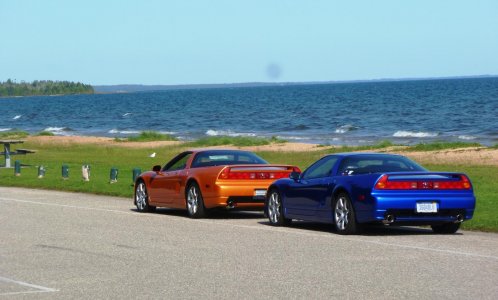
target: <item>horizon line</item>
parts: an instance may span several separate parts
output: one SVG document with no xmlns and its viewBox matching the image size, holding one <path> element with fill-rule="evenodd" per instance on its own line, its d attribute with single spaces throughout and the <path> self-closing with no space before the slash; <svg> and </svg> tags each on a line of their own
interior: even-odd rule
<svg viewBox="0 0 498 300">
<path fill-rule="evenodd" d="M 462 75 L 450 76 L 428 77 L 406 77 L 394 78 L 388 77 L 384 78 L 364 79 L 338 80 L 301 81 L 254 81 L 238 82 L 216 83 L 190 83 L 168 84 L 153 84 L 131 83 L 107 84 L 91 84 L 93 87 L 98 86 L 104 87 L 105 86 L 143 86 L 147 87 L 160 86 L 168 87 L 191 86 L 237 85 L 289 85 L 318 84 L 341 83 L 370 82 L 408 81 L 429 80 L 461 79 L 482 78 L 493 78 L 498 77 L 498 74 L 483 74 L 481 75 Z"/>
</svg>

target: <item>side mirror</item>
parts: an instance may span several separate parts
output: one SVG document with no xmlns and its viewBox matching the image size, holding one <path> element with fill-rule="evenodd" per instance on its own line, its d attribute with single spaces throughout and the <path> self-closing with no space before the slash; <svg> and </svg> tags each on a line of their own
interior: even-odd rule
<svg viewBox="0 0 498 300">
<path fill-rule="evenodd" d="M 300 172 L 296 172 L 294 171 L 290 173 L 289 178 L 293 179 L 294 181 L 298 181 L 300 178 L 301 173 Z"/>
<path fill-rule="evenodd" d="M 160 172 L 161 170 L 161 166 L 159 165 L 155 165 L 154 167 L 153 165 L 152 171 L 156 172 Z"/>
</svg>

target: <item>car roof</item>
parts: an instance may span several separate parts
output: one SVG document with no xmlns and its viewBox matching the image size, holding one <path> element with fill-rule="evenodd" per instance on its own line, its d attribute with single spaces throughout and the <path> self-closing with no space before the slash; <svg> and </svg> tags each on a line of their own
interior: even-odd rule
<svg viewBox="0 0 498 300">
<path fill-rule="evenodd" d="M 336 155 L 344 157 L 354 156 L 373 155 L 384 156 L 382 155 L 397 156 L 401 156 L 403 155 L 388 153 L 370 152 L 346 152 L 342 153 L 330 154 L 331 155 Z"/>
<path fill-rule="evenodd" d="M 190 149 L 184 152 L 200 153 L 201 152 L 223 152 L 227 151 L 236 152 L 241 152 L 246 153 L 251 151 L 240 150 L 238 149 L 216 148 L 193 148 L 195 149 Z"/>
</svg>

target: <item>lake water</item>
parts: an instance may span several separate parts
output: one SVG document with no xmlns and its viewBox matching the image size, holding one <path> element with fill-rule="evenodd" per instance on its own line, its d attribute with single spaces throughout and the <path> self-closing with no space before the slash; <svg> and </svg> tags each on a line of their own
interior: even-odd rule
<svg viewBox="0 0 498 300">
<path fill-rule="evenodd" d="M 408 144 L 436 141 L 466 141 L 492 145 L 498 143 L 498 78 L 477 78 L 469 79 L 344 83 L 285 86 L 176 90 L 134 93 L 29 97 L 0 99 L 0 131 L 15 129 L 36 133 L 43 130 L 52 132 L 58 135 L 80 135 L 122 137 L 136 134 L 145 130 L 153 130 L 171 134 L 185 140 L 215 135 L 277 137 L 291 141 L 337 145 L 355 145 L 372 144 L 382 140 L 390 140 L 395 143 Z"/>
</svg>

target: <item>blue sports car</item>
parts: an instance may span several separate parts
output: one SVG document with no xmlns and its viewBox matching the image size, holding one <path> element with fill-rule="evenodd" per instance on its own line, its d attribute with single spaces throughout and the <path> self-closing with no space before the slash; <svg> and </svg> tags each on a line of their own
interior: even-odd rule
<svg viewBox="0 0 498 300">
<path fill-rule="evenodd" d="M 456 233 L 462 222 L 473 217 L 476 202 L 471 182 L 464 173 L 430 172 L 404 156 L 378 153 L 344 153 L 328 155 L 320 159 L 307 168 L 302 174 L 295 172 L 291 173 L 290 178 L 280 179 L 274 182 L 268 189 L 265 205 L 265 213 L 272 225 L 280 226 L 289 224 L 292 219 L 306 220 L 334 224 L 339 234 L 356 234 L 363 225 L 375 223 L 406 225 L 430 225 L 435 233 Z"/>
</svg>

